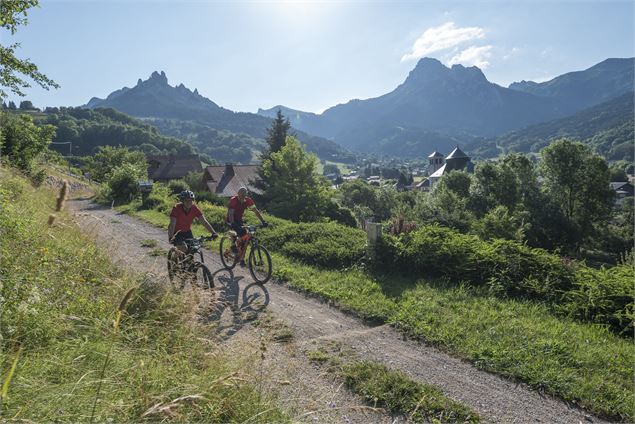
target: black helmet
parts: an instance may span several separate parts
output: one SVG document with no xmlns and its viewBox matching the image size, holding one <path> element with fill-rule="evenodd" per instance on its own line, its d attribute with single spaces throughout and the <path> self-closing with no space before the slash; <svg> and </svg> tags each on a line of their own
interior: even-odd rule
<svg viewBox="0 0 635 424">
<path fill-rule="evenodd" d="M 195 199 L 195 195 L 192 191 L 188 190 L 183 190 L 178 196 L 178 198 L 182 201 L 187 199 L 191 199 L 193 200 Z"/>
</svg>

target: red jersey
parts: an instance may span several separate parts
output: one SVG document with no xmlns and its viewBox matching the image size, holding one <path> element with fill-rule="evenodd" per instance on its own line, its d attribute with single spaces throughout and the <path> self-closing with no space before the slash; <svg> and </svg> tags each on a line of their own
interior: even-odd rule
<svg viewBox="0 0 635 424">
<path fill-rule="evenodd" d="M 243 216 L 244 212 L 247 208 L 255 205 L 254 201 L 249 197 L 245 197 L 245 202 L 240 202 L 237 195 L 230 199 L 228 206 L 228 212 L 226 218 L 226 222 L 230 222 L 229 210 L 234 210 L 233 218 L 233 222 L 237 222 L 242 221 Z"/>
<path fill-rule="evenodd" d="M 176 223 L 175 232 L 182 231 L 191 231 L 191 226 L 194 219 L 202 215 L 202 213 L 198 207 L 193 204 L 187 213 L 184 208 L 182 203 L 177 203 L 172 209 L 170 216 L 172 218 L 176 218 Z"/>
</svg>

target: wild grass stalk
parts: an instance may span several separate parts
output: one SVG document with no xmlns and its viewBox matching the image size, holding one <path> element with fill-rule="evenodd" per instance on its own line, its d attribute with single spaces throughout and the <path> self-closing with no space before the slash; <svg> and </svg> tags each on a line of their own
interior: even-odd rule
<svg viewBox="0 0 635 424">
<path fill-rule="evenodd" d="M 14 359 L 11 367 L 3 383 L 2 388 L 0 392 L 0 417 L 2 414 L 2 410 L 3 404 L 8 395 L 9 391 L 9 387 L 14 374 L 22 351 L 22 347 L 20 347 L 17 352 Z"/>
<path fill-rule="evenodd" d="M 90 422 L 94 421 L 96 406 L 99 399 L 104 378 L 107 366 L 109 362 L 113 347 L 116 341 L 116 338 L 119 333 L 120 326 L 120 322 L 126 307 L 137 287 L 131 287 L 122 298 L 116 311 L 115 318 L 113 322 L 113 327 L 111 339 L 109 345 L 108 351 L 101 370 L 91 413 Z"/>
</svg>

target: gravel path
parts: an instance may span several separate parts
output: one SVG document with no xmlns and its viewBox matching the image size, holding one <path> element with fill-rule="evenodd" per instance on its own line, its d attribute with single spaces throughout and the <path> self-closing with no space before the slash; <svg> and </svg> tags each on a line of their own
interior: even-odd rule
<svg viewBox="0 0 635 424">
<path fill-rule="evenodd" d="M 361 358 L 374 360 L 406 373 L 414 380 L 436 386 L 449 397 L 474 409 L 486 422 L 507 423 L 600 423 L 605 422 L 559 400 L 543 395 L 527 387 L 477 369 L 471 365 L 424 344 L 407 339 L 395 329 L 387 326 L 370 326 L 324 302 L 289 289 L 284 283 L 269 283 L 263 287 L 253 284 L 248 271 L 238 268 L 232 272 L 224 271 L 216 252 L 205 251 L 206 263 L 215 275 L 215 280 L 223 290 L 225 310 L 215 311 L 216 319 L 221 318 L 217 336 L 223 340 L 221 348 L 241 355 L 245 345 L 251 345 L 253 352 L 257 352 L 261 341 L 268 346 L 263 365 L 271 378 L 267 386 L 280 394 L 294 417 L 299 421 L 382 423 L 402 422 L 402 417 L 394 417 L 363 407 L 361 399 L 349 393 L 329 375 L 324 373 L 307 359 L 306 352 L 325 342 L 334 341 L 355 352 Z M 159 281 L 167 281 L 164 256 L 150 256 L 148 248 L 141 247 L 141 241 L 148 239 L 157 240 L 157 249 L 169 250 L 166 232 L 135 218 L 81 200 L 68 202 L 82 229 L 96 237 L 99 242 L 111 251 L 115 262 L 135 271 L 153 273 Z"/>
</svg>

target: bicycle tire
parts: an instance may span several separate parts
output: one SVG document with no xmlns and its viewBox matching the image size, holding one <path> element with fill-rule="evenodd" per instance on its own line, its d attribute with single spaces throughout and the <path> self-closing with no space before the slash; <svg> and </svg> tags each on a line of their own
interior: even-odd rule
<svg viewBox="0 0 635 424">
<path fill-rule="evenodd" d="M 197 263 L 195 270 L 195 280 L 197 285 L 203 289 L 207 290 L 209 289 L 213 289 L 214 286 L 212 273 L 205 264 L 201 263 Z"/>
<path fill-rule="evenodd" d="M 176 252 L 176 249 L 177 248 L 173 247 L 168 251 L 167 258 L 168 277 L 171 284 L 174 284 L 174 280 L 176 275 L 175 267 L 176 269 L 176 260 L 175 262 L 174 256 Z"/>
<path fill-rule="evenodd" d="M 248 267 L 254 281 L 258 284 L 263 285 L 270 280 L 272 273 L 272 264 L 270 255 L 265 247 L 260 245 L 254 246 L 252 245 L 248 260 Z"/>
<path fill-rule="evenodd" d="M 234 268 L 238 262 L 237 253 L 231 249 L 235 246 L 235 242 L 232 237 L 226 236 L 222 236 L 220 243 L 220 258 L 223 265 L 226 269 L 230 270 Z"/>
</svg>

